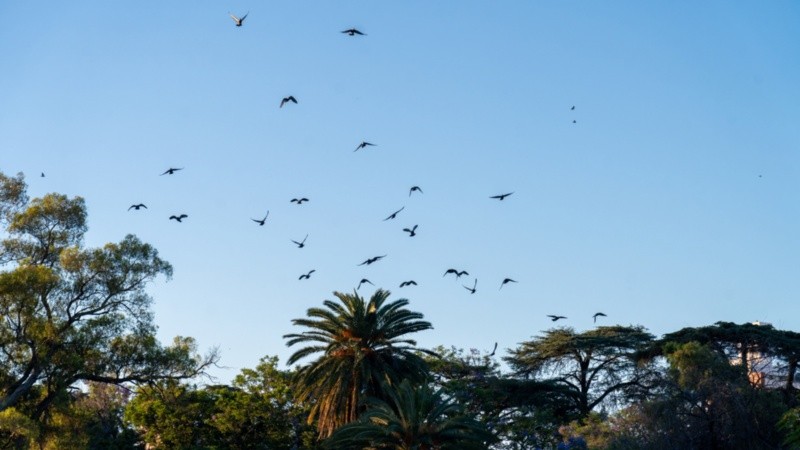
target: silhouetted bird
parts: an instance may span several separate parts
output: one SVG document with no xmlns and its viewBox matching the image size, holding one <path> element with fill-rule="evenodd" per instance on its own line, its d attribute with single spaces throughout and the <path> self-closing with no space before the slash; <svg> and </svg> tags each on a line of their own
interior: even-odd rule
<svg viewBox="0 0 800 450">
<path fill-rule="evenodd" d="M 289 201 L 296 204 L 300 205 L 304 202 L 310 201 L 309 200 L 309 199 L 304 197 L 302 198 L 294 198 Z"/>
<path fill-rule="evenodd" d="M 264 225 L 269 214 L 269 212 L 268 210 L 264 218 L 259 220 L 260 219 L 255 219 L 251 218 L 251 220 L 259 224 L 259 226 L 263 226 Z"/>
<path fill-rule="evenodd" d="M 367 283 L 374 286 L 374 284 L 370 281 L 368 279 L 364 278 L 365 279 L 361 279 L 358 285 L 357 290 L 363 285 L 361 284 Z"/>
<path fill-rule="evenodd" d="M 594 323 L 596 323 L 597 317 L 601 316 L 602 317 L 607 317 L 606 314 L 602 313 L 603 312 L 598 312 L 593 315 Z"/>
<path fill-rule="evenodd" d="M 143 208 L 147 209 L 146 205 L 139 203 L 141 204 L 137 204 L 131 205 L 128 209 L 128 211 L 132 209 L 139 210 L 142 208 Z"/>
<path fill-rule="evenodd" d="M 176 171 L 183 170 L 183 168 L 170 168 L 163 173 L 160 175 L 164 175 L 168 174 L 171 175 L 175 173 Z"/>
<path fill-rule="evenodd" d="M 475 279 L 474 284 L 472 288 L 466 287 L 468 286 L 462 285 L 462 286 L 469 291 L 470 291 L 471 294 L 474 294 L 476 291 L 477 279 Z"/>
<path fill-rule="evenodd" d="M 381 255 L 383 256 L 378 256 L 370 258 L 359 264 L 359 266 L 364 265 L 370 265 L 375 262 L 387 256 L 388 255 Z"/>
<path fill-rule="evenodd" d="M 398 213 L 402 211 L 405 208 L 403 207 L 398 210 L 394 212 L 384 219 L 384 221 L 390 220 L 391 219 L 395 219 Z"/>
<path fill-rule="evenodd" d="M 516 283 L 517 283 L 517 281 L 509 278 L 505 278 L 502 282 L 500 288 L 501 289 L 506 284 L 511 282 Z"/>
<path fill-rule="evenodd" d="M 572 123 L 575 124 L 578 122 L 575 120 L 573 120 Z"/>
<path fill-rule="evenodd" d="M 448 273 L 452 273 L 456 275 L 457 278 L 460 278 L 460 276 L 465 275 L 469 275 L 467 271 L 458 271 L 455 269 L 451 269 L 453 268 L 449 269 L 444 273 L 443 277 L 447 275 Z"/>
<path fill-rule="evenodd" d="M 571 110 L 575 110 L 575 106 L 573 105 L 571 108 Z"/>
<path fill-rule="evenodd" d="M 296 244 L 298 247 L 299 248 L 303 248 L 305 244 L 304 244 L 308 236 L 308 234 L 307 234 L 304 239 L 300 242 L 299 242 L 292 240 L 292 242 Z"/>
<path fill-rule="evenodd" d="M 417 284 L 415 281 L 411 280 L 402 282 L 401 283 L 399 286 L 401 288 L 412 285 L 416 286 Z"/>
<path fill-rule="evenodd" d="M 342 31 L 341 33 L 346 34 L 350 35 L 348 36 L 361 35 L 367 35 L 354 28 L 353 28 Z"/>
<path fill-rule="evenodd" d="M 237 27 L 241 27 L 249 12 L 240 18 L 230 13 L 229 12 L 230 17 L 234 20 Z"/>
<path fill-rule="evenodd" d="M 41 177 L 45 177 L 45 175 L 43 171 L 41 174 Z"/>
<path fill-rule="evenodd" d="M 409 198 L 414 191 L 419 191 L 417 192 L 423 193 L 423 192 L 419 186 L 412 186 L 409 191 Z"/>
<path fill-rule="evenodd" d="M 418 225 L 414 225 L 414 227 L 410 229 L 408 228 L 404 228 L 403 231 L 409 233 L 409 237 L 413 237 L 416 235 L 415 230 L 417 229 Z"/>
<path fill-rule="evenodd" d="M 188 215 L 184 214 L 180 214 L 179 216 L 173 215 L 168 218 L 171 220 L 175 220 L 180 223 L 183 219 L 188 217 Z"/>
<path fill-rule="evenodd" d="M 309 279 L 311 275 L 311 274 L 315 272 L 315 270 L 311 270 L 306 274 L 302 274 L 298 279 L 298 280 Z"/>
<path fill-rule="evenodd" d="M 376 144 L 374 144 L 364 141 L 362 141 L 357 147 L 354 151 L 354 152 L 359 150 L 368 146 L 376 146 Z"/>
<path fill-rule="evenodd" d="M 508 193 L 489 197 L 492 199 L 498 199 L 501 201 L 505 199 L 507 197 L 513 194 L 513 192 Z"/>
<path fill-rule="evenodd" d="M 288 102 L 292 102 L 296 104 L 298 103 L 296 99 L 292 96 L 291 95 L 287 97 L 285 97 L 283 98 L 280 104 L 280 108 L 281 108 Z"/>
<path fill-rule="evenodd" d="M 492 352 L 487 356 L 491 357 L 494 356 L 498 346 L 498 343 L 496 342 L 495 341 L 494 346 Z"/>
<path fill-rule="evenodd" d="M 567 319 L 567 317 L 565 316 L 551 315 L 547 315 L 547 317 L 552 318 L 550 319 L 554 322 L 561 319 Z"/>
</svg>

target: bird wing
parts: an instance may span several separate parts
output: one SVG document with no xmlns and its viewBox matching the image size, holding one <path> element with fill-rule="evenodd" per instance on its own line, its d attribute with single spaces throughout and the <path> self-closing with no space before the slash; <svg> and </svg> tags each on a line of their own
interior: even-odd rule
<svg viewBox="0 0 800 450">
<path fill-rule="evenodd" d="M 137 205 L 132 205 L 127 209 L 129 210 L 135 207 Z"/>
</svg>

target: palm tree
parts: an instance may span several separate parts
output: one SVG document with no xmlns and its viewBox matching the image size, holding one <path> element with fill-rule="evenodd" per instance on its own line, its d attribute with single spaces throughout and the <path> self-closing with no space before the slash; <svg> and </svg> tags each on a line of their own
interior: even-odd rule
<svg viewBox="0 0 800 450">
<path fill-rule="evenodd" d="M 293 323 L 310 329 L 298 334 L 287 334 L 287 347 L 301 343 L 309 345 L 298 350 L 289 358 L 288 364 L 293 364 L 307 356 L 322 353 L 317 359 L 299 369 L 294 378 L 296 400 L 313 404 L 308 420 L 310 424 L 316 417 L 319 437 L 328 437 L 337 427 L 358 419 L 360 401 L 368 396 L 381 397 L 382 385 L 392 386 L 404 379 L 420 382 L 426 379 L 428 374 L 427 365 L 417 352 L 436 355 L 431 351 L 415 349 L 416 341 L 406 338 L 408 334 L 433 328 L 429 322 L 421 320 L 424 315 L 403 308 L 409 303 L 405 298 L 386 303 L 390 292 L 380 289 L 367 302 L 355 292 L 351 295 L 333 292 L 340 302 L 327 300 L 323 303 L 326 308 L 310 308 L 307 312 L 308 318 L 294 319 Z"/>
<path fill-rule="evenodd" d="M 425 450 L 486 450 L 488 442 L 494 439 L 484 426 L 476 421 L 463 415 L 460 407 L 452 400 L 447 400 L 438 392 L 434 392 L 427 384 L 416 388 L 406 379 L 393 390 L 388 390 L 388 401 L 372 398 L 365 401 L 367 408 L 358 421 L 343 426 L 336 430 L 330 438 L 323 442 L 323 448 L 342 450 L 348 449 Z"/>
</svg>

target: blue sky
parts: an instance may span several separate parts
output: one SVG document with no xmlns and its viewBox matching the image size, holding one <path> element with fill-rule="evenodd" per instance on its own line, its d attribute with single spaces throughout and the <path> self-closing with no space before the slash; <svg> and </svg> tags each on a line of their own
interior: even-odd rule
<svg viewBox="0 0 800 450">
<path fill-rule="evenodd" d="M 655 334 L 720 321 L 766 321 L 784 329 L 799 330 L 800 254 L 800 155 L 800 5 L 796 2 L 593 2 L 361 1 L 31 2 L 11 1 L 0 4 L 0 171 L 27 174 L 32 196 L 54 191 L 86 198 L 89 214 L 88 244 L 94 246 L 133 234 L 154 245 L 176 269 L 172 281 L 159 280 L 150 287 L 160 336 L 193 335 L 202 349 L 218 345 L 224 357 L 214 375 L 224 382 L 265 355 L 289 356 L 281 335 L 296 331 L 289 322 L 337 291 L 351 292 L 362 277 L 407 299 L 435 328 L 417 336 L 420 345 L 507 349 L 552 326 L 546 314 L 568 315 L 565 325 L 588 330 L 597 310 L 609 314 L 603 324 L 642 324 Z M 468 269 L 470 277 L 455 281 L 441 276 L 447 268 Z M 356 26 L 368 36 L 349 37 L 339 31 Z M 227 13 L 249 16 L 237 29 Z M 387 254 L 372 266 L 356 266 L 366 258 Z M 181 225 L 167 219 L 176 212 L 190 215 Z M 286 95 L 294 95 L 300 103 L 277 108 Z M 400 281 L 415 279 L 420 286 L 398 289 Z M 300 207 L 288 202 L 299 195 L 311 199 Z M 158 176 L 169 167 L 186 168 L 172 176 Z M 410 238 L 401 229 L 417 224 L 417 236 Z M 149 209 L 127 212 L 128 205 L 141 202 Z M 250 221 L 271 212 L 263 228 Z M 363 139 L 378 145 L 352 152 Z M 488 197 L 514 191 L 503 203 Z M 498 289 L 505 276 L 520 282 Z M 309 234 L 305 249 L 291 244 Z M 382 219 L 405 206 L 395 221 Z M 478 279 L 475 295 L 463 289 Z M 296 278 L 314 268 L 310 281 Z M 425 192 L 407 196 L 414 184 Z"/>
</svg>

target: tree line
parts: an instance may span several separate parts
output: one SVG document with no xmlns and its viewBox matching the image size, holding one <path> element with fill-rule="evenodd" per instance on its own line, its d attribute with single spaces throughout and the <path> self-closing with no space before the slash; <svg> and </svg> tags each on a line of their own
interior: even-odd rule
<svg viewBox="0 0 800 450">
<path fill-rule="evenodd" d="M 287 362 L 294 368 L 282 371 L 276 356 L 265 356 L 255 368 L 242 370 L 230 384 L 201 384 L 200 376 L 220 358 L 214 349 L 202 354 L 192 338 L 177 336 L 169 346 L 159 343 L 145 287 L 159 276 L 170 277 L 173 268 L 153 248 L 132 235 L 99 248 L 85 248 L 86 210 L 83 200 L 54 193 L 29 200 L 23 176 L 0 175 L 0 266 L 0 449 L 420 449 L 779 449 L 800 448 L 800 405 L 795 381 L 800 350 L 800 334 L 761 324 L 719 322 L 709 326 L 685 328 L 657 338 L 641 326 L 603 326 L 581 332 L 564 326 L 546 330 L 508 350 L 502 360 L 493 353 L 443 347 L 420 349 L 413 336 L 433 328 L 405 299 L 390 300 L 390 292 L 379 289 L 368 298 L 340 292 L 294 321 L 297 331 L 283 337 L 294 352 Z"/>
</svg>

